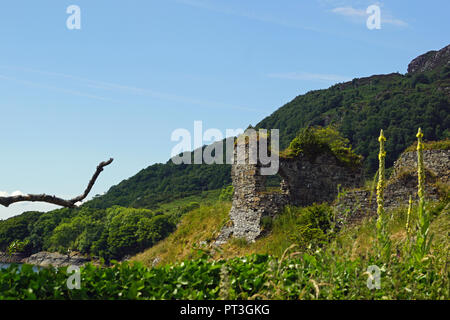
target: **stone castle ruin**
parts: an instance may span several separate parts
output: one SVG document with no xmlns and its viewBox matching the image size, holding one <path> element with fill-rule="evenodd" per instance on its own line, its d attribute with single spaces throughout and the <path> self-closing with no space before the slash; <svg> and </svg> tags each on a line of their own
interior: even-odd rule
<svg viewBox="0 0 450 320">
<path fill-rule="evenodd" d="M 410 195 L 414 201 L 418 199 L 417 190 L 418 177 L 417 174 L 417 151 L 410 151 L 404 152 L 394 164 L 393 171 L 386 184 L 384 200 L 384 204 L 386 208 L 391 209 L 402 206 L 407 205 Z M 423 150 L 425 173 L 425 199 L 433 201 L 445 197 L 450 183 L 450 150 L 444 150 L 437 149 L 433 150 Z M 358 221 L 367 216 L 376 214 L 377 207 L 375 185 L 373 190 L 364 188 L 345 191 L 342 196 L 335 201 L 335 205 L 342 221 L 350 223 Z"/>
<path fill-rule="evenodd" d="M 286 205 L 306 206 L 315 203 L 327 202 L 332 203 L 338 210 L 338 222 L 353 222 L 372 214 L 376 214 L 376 196 L 374 191 L 363 187 L 364 179 L 362 165 L 349 165 L 340 161 L 333 153 L 327 152 L 319 153 L 315 158 L 302 153 L 294 157 L 279 157 L 279 169 L 278 174 L 281 181 L 279 188 L 275 190 L 266 187 L 267 177 L 260 172 L 266 166 L 259 161 L 253 164 L 249 163 L 249 149 L 246 143 L 245 163 L 234 162 L 231 173 L 234 192 L 228 223 L 222 230 L 216 241 L 217 246 L 225 243 L 230 237 L 243 238 L 250 242 L 261 236 L 263 217 L 275 218 Z M 393 172 L 387 183 L 385 191 L 385 206 L 389 208 L 407 204 L 410 195 L 417 196 L 417 156 L 415 151 L 403 153 L 395 164 Z M 443 193 L 438 189 L 439 184 L 448 184 L 450 180 L 450 150 L 424 150 L 424 157 L 426 176 L 426 194 L 429 200 L 439 199 Z M 268 143 L 262 139 L 257 143 Z M 339 191 L 343 191 L 338 198 Z"/>
<path fill-rule="evenodd" d="M 279 157 L 279 168 L 278 175 L 282 179 L 278 190 L 267 189 L 266 184 L 267 176 L 261 174 L 261 169 L 265 167 L 259 160 L 253 164 L 249 163 L 249 144 L 246 144 L 244 163 L 233 162 L 231 174 L 234 193 L 229 224 L 223 228 L 216 243 L 220 244 L 225 243 L 229 237 L 244 238 L 248 241 L 254 241 L 261 233 L 261 222 L 264 217 L 274 217 L 282 210 L 284 206 L 289 204 L 293 205 L 304 206 L 325 201 L 330 202 L 334 200 L 338 193 L 338 188 L 353 188 L 361 186 L 363 182 L 363 175 L 362 166 L 349 166 L 340 162 L 332 153 L 321 153 L 314 158 L 301 154 L 296 157 Z M 264 139 L 259 139 L 257 144 L 269 142 Z M 238 148 L 235 148 L 235 159 L 237 159 L 236 153 Z"/>
</svg>

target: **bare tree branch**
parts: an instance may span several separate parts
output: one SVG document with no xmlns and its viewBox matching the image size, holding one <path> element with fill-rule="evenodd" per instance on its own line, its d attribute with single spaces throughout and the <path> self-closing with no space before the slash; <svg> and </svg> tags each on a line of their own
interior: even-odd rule
<svg viewBox="0 0 450 320">
<path fill-rule="evenodd" d="M 7 207 L 12 203 L 28 201 L 33 202 L 44 202 L 53 204 L 65 207 L 74 208 L 76 207 L 76 203 L 81 201 L 85 199 L 91 190 L 97 179 L 99 175 L 103 170 L 104 167 L 112 163 L 113 159 L 111 158 L 107 161 L 102 162 L 98 165 L 94 174 L 89 182 L 87 187 L 83 194 L 79 196 L 69 200 L 62 199 L 57 197 L 44 194 L 35 194 L 19 195 L 7 197 L 0 197 L 0 205 Z"/>
</svg>

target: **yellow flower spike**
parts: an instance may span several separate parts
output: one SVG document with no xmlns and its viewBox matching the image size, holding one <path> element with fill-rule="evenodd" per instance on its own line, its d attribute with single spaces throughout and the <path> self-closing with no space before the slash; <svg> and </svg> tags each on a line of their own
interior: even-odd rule
<svg viewBox="0 0 450 320">
<path fill-rule="evenodd" d="M 384 147 L 384 143 L 385 145 L 386 138 L 384 137 L 383 130 L 381 130 L 380 133 L 378 140 L 380 144 L 379 159 L 379 175 L 377 187 L 377 211 L 379 218 L 379 220 L 384 211 L 384 200 L 383 198 L 384 194 L 385 182 L 385 159 L 386 153 Z"/>
<path fill-rule="evenodd" d="M 423 136 L 423 134 L 420 127 L 418 130 L 418 133 L 416 135 L 417 138 L 421 139 Z"/>
</svg>

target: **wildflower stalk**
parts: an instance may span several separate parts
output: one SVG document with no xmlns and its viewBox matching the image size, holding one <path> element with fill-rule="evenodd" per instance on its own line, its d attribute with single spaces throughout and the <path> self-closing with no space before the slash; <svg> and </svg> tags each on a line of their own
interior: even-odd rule
<svg viewBox="0 0 450 320">
<path fill-rule="evenodd" d="M 407 215 L 406 230 L 408 240 L 411 233 L 411 229 L 410 222 L 411 218 L 412 204 L 412 198 L 410 195 L 409 199 L 409 203 Z"/>
<path fill-rule="evenodd" d="M 418 138 L 417 153 L 418 177 L 418 195 L 419 199 L 418 218 L 418 230 L 416 238 L 415 251 L 415 258 L 419 261 L 429 252 L 432 240 L 432 235 L 429 234 L 430 218 L 425 209 L 425 198 L 424 194 L 425 176 L 423 156 L 423 140 L 422 142 L 423 134 L 420 127 L 416 136 Z"/>
<path fill-rule="evenodd" d="M 420 127 L 416 136 L 418 139 L 417 149 L 418 175 L 418 190 L 419 202 L 424 202 L 424 189 L 425 175 L 424 171 L 423 150 L 423 140 L 422 142 L 423 134 Z"/>
<path fill-rule="evenodd" d="M 381 227 L 381 226 L 384 215 L 384 199 L 385 177 L 385 159 L 386 153 L 384 149 L 384 144 L 386 140 L 383 134 L 383 130 L 381 130 L 378 140 L 380 144 L 380 149 L 378 157 L 379 161 L 378 179 L 377 190 L 377 213 L 378 217 L 377 224 L 378 231 Z"/>
<path fill-rule="evenodd" d="M 388 259 L 390 256 L 390 239 L 386 229 L 387 228 L 384 207 L 384 200 L 385 178 L 385 159 L 386 155 L 385 148 L 385 144 L 386 138 L 384 137 L 383 130 L 381 130 L 380 135 L 378 139 L 380 145 L 379 156 L 378 154 L 379 164 L 378 176 L 377 193 L 377 214 L 378 216 L 376 225 L 377 233 L 377 239 L 383 256 Z"/>
</svg>

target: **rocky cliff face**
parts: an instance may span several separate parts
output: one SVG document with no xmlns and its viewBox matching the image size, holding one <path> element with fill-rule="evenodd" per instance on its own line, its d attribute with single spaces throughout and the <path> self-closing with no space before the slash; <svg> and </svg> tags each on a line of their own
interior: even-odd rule
<svg viewBox="0 0 450 320">
<path fill-rule="evenodd" d="M 430 51 L 424 54 L 419 56 L 413 60 L 411 62 L 408 66 L 408 73 L 416 73 L 429 71 L 434 69 L 438 67 L 444 66 L 450 63 L 450 45 L 449 45 L 438 51 Z"/>
</svg>

